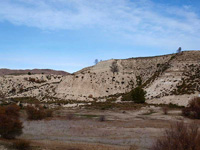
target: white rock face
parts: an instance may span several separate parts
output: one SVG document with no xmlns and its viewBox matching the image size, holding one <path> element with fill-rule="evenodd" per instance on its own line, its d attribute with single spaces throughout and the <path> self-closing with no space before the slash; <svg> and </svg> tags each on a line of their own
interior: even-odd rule
<svg viewBox="0 0 200 150">
<path fill-rule="evenodd" d="M 58 86 L 56 89 L 57 97 L 64 97 L 70 99 L 87 99 L 91 94 L 93 98 L 94 97 L 100 97 L 117 94 L 118 93 L 125 93 L 130 91 L 136 84 L 136 76 L 141 76 L 143 80 L 146 80 L 153 75 L 157 68 L 157 63 L 164 63 L 170 59 L 171 55 L 159 57 L 139 58 L 134 59 L 116 60 L 111 60 L 100 62 L 96 65 L 82 70 L 72 75 L 64 77 L 62 82 Z M 113 74 L 110 70 L 110 67 L 114 61 L 116 61 L 119 69 L 119 72 Z"/>
<path fill-rule="evenodd" d="M 0 93 L 1 97 L 41 97 L 51 94 L 49 95 L 53 95 L 55 94 L 54 91 L 56 86 L 61 82 L 62 78 L 62 76 L 60 75 L 48 75 L 37 74 L 33 75 L 18 75 L 20 76 L 9 75 L 1 77 L 0 78 Z"/>
<path fill-rule="evenodd" d="M 174 54 L 161 56 L 140 58 L 134 58 L 119 60 L 111 60 L 99 62 L 97 65 L 85 68 L 75 73 L 66 76 L 52 75 L 31 75 L 9 76 L 0 77 L 0 95 L 7 97 L 36 97 L 42 100 L 52 100 L 53 98 L 65 100 L 74 100 L 91 101 L 95 98 L 103 97 L 116 94 L 129 92 L 132 89 L 137 86 L 136 76 L 140 76 L 141 77 L 144 89 L 147 91 L 147 98 L 149 102 L 154 103 L 154 102 L 159 103 L 176 103 L 186 105 L 188 101 L 193 96 L 198 96 L 200 89 L 200 51 L 187 51 L 177 55 Z M 110 67 L 114 61 L 116 63 L 120 72 L 111 73 Z"/>
</svg>

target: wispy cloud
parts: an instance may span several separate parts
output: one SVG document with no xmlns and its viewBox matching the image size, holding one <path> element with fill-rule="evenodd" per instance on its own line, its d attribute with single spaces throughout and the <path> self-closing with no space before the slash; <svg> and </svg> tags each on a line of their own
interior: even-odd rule
<svg viewBox="0 0 200 150">
<path fill-rule="evenodd" d="M 88 29 L 92 28 L 101 31 L 105 31 L 113 36 L 113 34 L 125 39 L 134 44 L 141 45 L 146 45 L 161 46 L 166 45 L 169 47 L 177 46 L 179 45 L 192 48 L 198 46 L 200 42 L 200 22 L 199 15 L 192 10 L 191 6 L 167 6 L 155 3 L 149 0 L 134 1 L 126 0 L 53 0 L 42 0 L 38 1 L 34 0 L 7 0 L 0 2 L 0 21 L 5 21 L 5 20 L 17 25 L 24 25 L 39 28 L 43 30 L 79 30 L 87 28 Z"/>
</svg>

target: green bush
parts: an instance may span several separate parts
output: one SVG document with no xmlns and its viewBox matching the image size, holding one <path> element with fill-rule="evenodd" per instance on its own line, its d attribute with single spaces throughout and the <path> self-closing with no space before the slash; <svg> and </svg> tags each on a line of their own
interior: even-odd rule
<svg viewBox="0 0 200 150">
<path fill-rule="evenodd" d="M 128 93 L 126 93 L 126 94 L 122 96 L 122 101 L 133 101 L 132 96 L 132 91 Z"/>
<path fill-rule="evenodd" d="M 122 101 L 134 101 L 136 103 L 144 103 L 145 101 L 145 97 L 146 93 L 141 87 L 137 87 L 131 91 L 123 96 L 122 99 Z"/>
<path fill-rule="evenodd" d="M 144 103 L 145 101 L 145 97 L 146 93 L 142 88 L 138 87 L 136 88 L 132 91 L 132 98 L 135 103 Z"/>
</svg>

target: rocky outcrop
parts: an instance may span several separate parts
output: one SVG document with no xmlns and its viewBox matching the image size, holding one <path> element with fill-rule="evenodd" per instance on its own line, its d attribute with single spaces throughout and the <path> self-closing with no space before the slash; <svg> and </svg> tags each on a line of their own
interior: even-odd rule
<svg viewBox="0 0 200 150">
<path fill-rule="evenodd" d="M 164 56 L 157 57 L 139 58 L 135 58 L 120 60 L 114 60 L 116 59 L 105 61 L 100 62 L 96 65 L 88 68 L 71 75 L 64 77 L 62 82 L 58 86 L 56 89 L 57 97 L 64 97 L 67 99 L 86 99 L 89 97 L 102 97 L 115 94 L 128 92 L 136 86 L 136 76 L 140 76 L 144 82 L 146 81 L 156 72 L 158 64 L 163 64 L 169 61 L 173 55 L 168 55 Z M 110 67 L 114 61 L 116 62 L 118 67 L 119 72 L 114 72 L 116 73 L 111 72 Z"/>
</svg>

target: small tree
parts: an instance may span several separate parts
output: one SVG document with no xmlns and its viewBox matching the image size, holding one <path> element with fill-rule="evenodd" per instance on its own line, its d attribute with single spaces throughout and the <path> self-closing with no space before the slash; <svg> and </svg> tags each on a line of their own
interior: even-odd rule
<svg viewBox="0 0 200 150">
<path fill-rule="evenodd" d="M 177 50 L 177 53 L 181 53 L 182 49 L 180 46 Z"/>
<path fill-rule="evenodd" d="M 19 117 L 19 110 L 20 110 L 18 106 L 14 105 L 12 105 L 8 106 L 0 107 L 0 133 L 1 137 L 8 139 L 12 139 L 22 134 L 22 130 L 23 126 L 22 127 L 22 122 L 20 122 Z"/>
<path fill-rule="evenodd" d="M 95 65 L 98 64 L 99 60 L 98 62 L 98 59 L 95 59 L 94 63 Z"/>
<path fill-rule="evenodd" d="M 110 70 L 113 74 L 114 76 L 114 72 L 115 73 L 119 72 L 119 67 L 118 69 L 117 61 L 113 61 L 110 67 Z"/>
<path fill-rule="evenodd" d="M 131 93 L 132 99 L 135 103 L 144 103 L 145 101 L 145 99 L 146 91 L 145 91 L 140 87 L 135 87 L 137 88 L 133 89 Z"/>
</svg>

